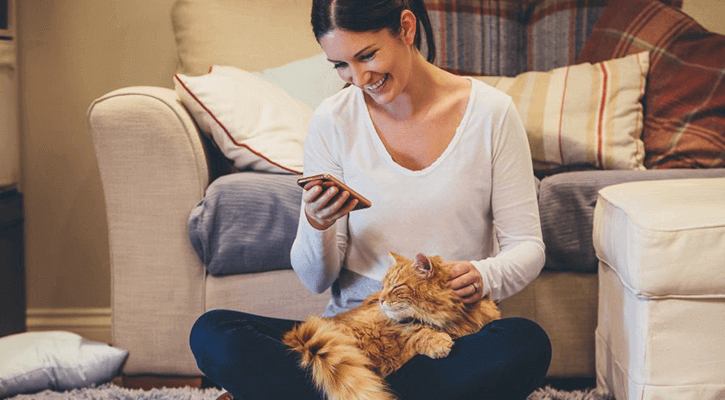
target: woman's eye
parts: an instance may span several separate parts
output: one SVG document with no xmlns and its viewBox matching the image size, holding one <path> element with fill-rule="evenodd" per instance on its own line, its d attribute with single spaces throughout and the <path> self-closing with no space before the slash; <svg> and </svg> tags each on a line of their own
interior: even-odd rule
<svg viewBox="0 0 725 400">
<path fill-rule="evenodd" d="M 368 61 L 372 60 L 375 56 L 377 51 L 374 51 L 372 52 L 361 56 L 361 59 L 364 61 Z"/>
<path fill-rule="evenodd" d="M 344 63 L 334 63 L 333 66 L 333 68 L 337 70 L 338 69 L 344 68 L 347 65 Z"/>
</svg>

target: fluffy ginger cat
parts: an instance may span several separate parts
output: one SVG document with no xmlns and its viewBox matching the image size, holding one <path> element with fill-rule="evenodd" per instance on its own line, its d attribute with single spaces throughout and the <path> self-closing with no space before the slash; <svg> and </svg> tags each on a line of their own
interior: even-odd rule
<svg viewBox="0 0 725 400">
<path fill-rule="evenodd" d="M 331 318 L 310 317 L 285 335 L 283 342 L 301 355 L 300 365 L 310 371 L 315 385 L 332 400 L 394 400 L 395 396 L 388 391 L 383 378 L 392 373 L 418 353 L 434 358 L 442 358 L 449 354 L 455 338 L 477 332 L 487 323 L 501 317 L 496 304 L 488 299 L 467 306 L 448 286 L 449 270 L 439 256 L 428 257 L 419 253 L 413 261 L 391 252 L 395 262 L 384 278 L 382 291 L 370 295 L 360 306 Z"/>
</svg>

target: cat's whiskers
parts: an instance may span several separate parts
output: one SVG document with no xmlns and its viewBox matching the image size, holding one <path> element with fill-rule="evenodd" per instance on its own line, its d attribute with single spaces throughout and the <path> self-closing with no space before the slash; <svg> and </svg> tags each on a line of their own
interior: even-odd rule
<svg viewBox="0 0 725 400">
<path fill-rule="evenodd" d="M 384 301 L 380 301 L 380 307 L 381 309 L 387 317 L 400 322 L 402 320 L 415 318 L 415 313 L 413 309 L 409 307 L 395 307 L 391 306 Z"/>
</svg>

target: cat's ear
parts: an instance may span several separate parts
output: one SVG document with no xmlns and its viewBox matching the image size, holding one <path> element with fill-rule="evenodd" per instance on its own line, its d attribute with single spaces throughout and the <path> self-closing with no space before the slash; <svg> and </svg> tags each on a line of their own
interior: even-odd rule
<svg viewBox="0 0 725 400">
<path fill-rule="evenodd" d="M 391 251 L 389 253 L 392 258 L 394 263 L 401 263 L 409 260 L 406 259 L 406 258 L 398 254 Z"/>
<path fill-rule="evenodd" d="M 422 253 L 418 253 L 415 258 L 415 266 L 418 271 L 425 275 L 426 278 L 430 278 L 433 274 L 433 267 L 430 259 Z"/>
</svg>

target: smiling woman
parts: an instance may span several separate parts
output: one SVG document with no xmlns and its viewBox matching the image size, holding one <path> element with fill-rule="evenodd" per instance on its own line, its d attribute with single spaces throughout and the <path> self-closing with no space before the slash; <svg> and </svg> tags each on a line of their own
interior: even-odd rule
<svg viewBox="0 0 725 400">
<path fill-rule="evenodd" d="M 346 193 L 311 183 L 304 187 L 299 224 L 290 256 L 292 266 L 305 287 L 320 293 L 330 289 L 331 298 L 324 316 L 331 317 L 360 306 L 364 299 L 381 288 L 382 280 L 390 268 L 389 251 L 408 256 L 419 253 L 440 254 L 446 261 L 448 288 L 461 304 L 472 306 L 483 299 L 500 300 L 519 292 L 540 273 L 544 260 L 531 158 L 524 128 L 510 96 L 479 81 L 449 73 L 433 64 L 435 49 L 423 0 L 314 0 L 312 14 L 313 32 L 327 59 L 348 86 L 322 102 L 311 117 L 304 149 L 304 175 L 328 174 L 371 197 L 372 207 L 350 214 L 355 202 L 346 202 Z M 532 321 L 509 317 L 487 325 L 479 331 L 456 340 L 456 350 L 442 360 L 417 355 L 385 380 L 400 399 L 464 399 L 476 397 L 523 400 L 543 381 L 551 358 L 551 345 L 545 332 Z M 320 398 L 296 356 L 278 341 L 298 323 L 233 311 L 209 311 L 198 319 L 191 333 L 191 346 L 201 371 L 239 398 L 288 398 Z M 501 252 L 494 252 L 494 232 L 499 232 Z M 423 35 L 428 43 L 427 58 L 420 52 Z M 285 385 L 276 385 L 274 379 L 284 379 Z"/>
</svg>

